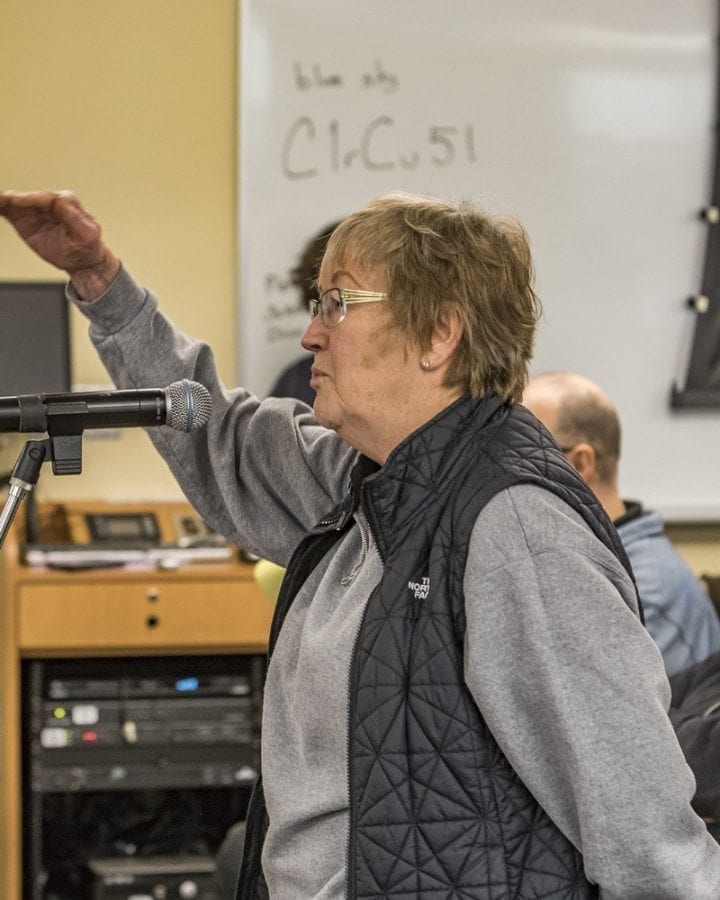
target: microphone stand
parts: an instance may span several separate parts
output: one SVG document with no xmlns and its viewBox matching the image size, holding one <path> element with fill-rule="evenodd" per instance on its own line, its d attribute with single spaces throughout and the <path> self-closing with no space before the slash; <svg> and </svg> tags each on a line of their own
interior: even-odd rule
<svg viewBox="0 0 720 900">
<path fill-rule="evenodd" d="M 26 442 L 18 458 L 10 476 L 8 497 L 0 514 L 0 549 L 3 545 L 6 535 L 22 500 L 29 495 L 37 483 L 42 465 L 48 458 L 52 460 L 53 473 L 57 475 L 78 474 L 82 471 L 82 433 L 69 435 L 54 435 L 42 440 L 30 440 Z"/>
</svg>

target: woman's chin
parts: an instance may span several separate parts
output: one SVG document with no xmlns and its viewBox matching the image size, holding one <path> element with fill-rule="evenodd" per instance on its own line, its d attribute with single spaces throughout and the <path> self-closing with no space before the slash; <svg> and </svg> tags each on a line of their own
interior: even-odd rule
<svg viewBox="0 0 720 900">
<path fill-rule="evenodd" d="M 318 393 L 316 396 L 313 408 L 314 415 L 317 422 L 327 428 L 338 431 L 341 422 L 337 414 L 337 410 L 333 410 L 331 405 Z"/>
</svg>

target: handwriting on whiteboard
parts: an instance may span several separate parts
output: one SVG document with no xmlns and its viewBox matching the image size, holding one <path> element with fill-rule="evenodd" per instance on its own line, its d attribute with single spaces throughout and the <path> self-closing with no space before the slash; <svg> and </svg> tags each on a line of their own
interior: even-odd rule
<svg viewBox="0 0 720 900">
<path fill-rule="evenodd" d="M 311 116 L 300 116 L 292 122 L 286 133 L 282 144 L 280 165 L 283 175 L 292 180 L 312 178 L 330 172 L 350 171 L 357 166 L 369 171 L 414 170 L 426 164 L 443 169 L 459 162 L 473 164 L 476 160 L 474 125 L 429 125 L 419 137 L 417 145 L 398 149 L 394 145 L 395 119 L 388 115 L 379 115 L 351 133 L 345 132 L 339 119 L 333 118 L 319 124 Z"/>
<path fill-rule="evenodd" d="M 296 89 L 303 92 L 315 89 L 340 88 L 347 86 L 349 82 L 341 73 L 324 69 L 322 63 L 316 62 L 306 66 L 296 61 L 293 65 L 293 76 Z M 375 61 L 371 69 L 360 74 L 358 82 L 361 87 L 367 89 L 378 89 L 385 93 L 392 93 L 398 89 L 400 83 L 397 75 L 387 70 L 380 61 Z"/>
<path fill-rule="evenodd" d="M 400 134 L 408 129 L 399 126 L 394 115 L 378 110 L 376 115 L 369 114 L 360 124 L 348 125 L 338 116 L 299 115 L 290 122 L 283 136 L 280 154 L 280 166 L 283 176 L 290 180 L 310 179 L 329 174 L 362 170 L 371 171 L 415 170 L 423 167 L 446 168 L 461 164 L 474 164 L 477 160 L 474 125 L 465 122 L 419 123 L 411 138 Z M 400 77 L 377 59 L 374 64 L 351 77 L 317 62 L 307 63 L 295 62 L 291 65 L 294 90 L 301 95 L 315 93 L 323 97 L 357 90 L 383 96 L 393 94 L 400 89 Z"/>
</svg>

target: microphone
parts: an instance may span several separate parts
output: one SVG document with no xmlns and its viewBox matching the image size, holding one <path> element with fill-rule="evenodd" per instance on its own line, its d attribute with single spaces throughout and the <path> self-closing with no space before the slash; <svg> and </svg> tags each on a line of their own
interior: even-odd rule
<svg viewBox="0 0 720 900">
<path fill-rule="evenodd" d="M 148 427 L 166 425 L 177 430 L 187 432 L 198 430 L 207 424 L 212 410 L 212 399 L 205 385 L 184 379 L 161 389 L 149 389 L 26 395 L 0 397 L 0 432 L 18 432 L 47 433 L 52 436 L 79 435 L 86 429 L 129 427 Z"/>
</svg>

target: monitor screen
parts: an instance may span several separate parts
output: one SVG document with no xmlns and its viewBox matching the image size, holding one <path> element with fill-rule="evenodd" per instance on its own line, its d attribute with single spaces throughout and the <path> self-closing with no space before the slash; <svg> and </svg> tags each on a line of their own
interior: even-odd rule
<svg viewBox="0 0 720 900">
<path fill-rule="evenodd" d="M 69 315 L 64 282 L 0 282 L 0 396 L 67 392 L 71 390 Z"/>
</svg>

